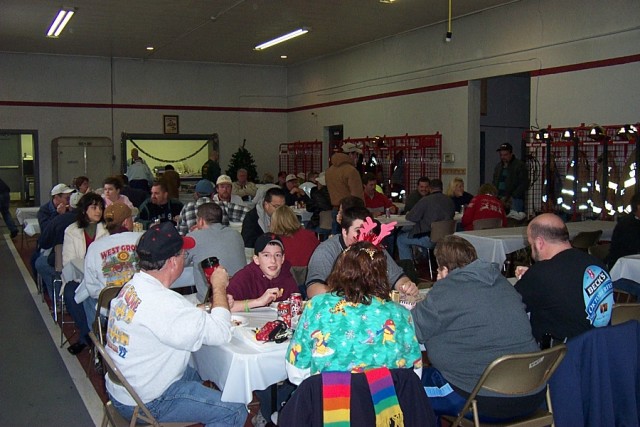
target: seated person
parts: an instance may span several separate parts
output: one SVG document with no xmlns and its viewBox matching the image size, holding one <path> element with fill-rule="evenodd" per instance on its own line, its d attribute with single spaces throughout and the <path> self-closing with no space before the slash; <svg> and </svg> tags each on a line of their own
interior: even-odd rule
<svg viewBox="0 0 640 427">
<path fill-rule="evenodd" d="M 314 230 L 318 228 L 320 224 L 320 212 L 327 211 L 331 211 L 332 207 L 330 198 L 326 184 L 326 179 L 323 171 L 316 179 L 316 187 L 312 187 L 310 191 L 310 199 L 306 206 L 306 210 L 313 213 L 310 219 L 306 225 L 306 228 Z"/>
<path fill-rule="evenodd" d="M 423 176 L 418 179 L 417 188 L 407 196 L 404 211 L 405 214 L 411 210 L 420 199 L 430 193 L 430 180 L 427 176 Z"/>
<path fill-rule="evenodd" d="M 188 364 L 192 353 L 204 345 L 222 345 L 230 342 L 232 336 L 229 307 L 225 291 L 228 283 L 228 274 L 222 265 L 211 275 L 212 301 L 197 307 L 169 288 L 184 270 L 185 251 L 194 247 L 195 243 L 190 237 L 181 238 L 174 226 L 169 222 L 151 226 L 140 239 L 136 248 L 140 269 L 111 303 L 105 347 L 106 351 L 159 423 L 191 421 L 209 426 L 222 425 L 241 427 L 246 423 L 247 411 L 244 404 L 221 401 L 221 392 L 205 386 L 196 370 Z M 115 409 L 127 420 L 138 409 L 133 399 L 124 387 L 106 375 L 105 382 L 108 395 Z"/>
<path fill-rule="evenodd" d="M 446 193 L 446 195 L 450 197 L 454 202 L 455 212 L 462 212 L 464 207 L 470 203 L 473 197 L 473 195 L 469 193 L 464 190 L 464 182 L 462 178 L 456 177 L 451 181 Z"/>
<path fill-rule="evenodd" d="M 341 220 L 341 233 L 321 243 L 314 252 L 309 263 L 306 286 L 309 298 L 328 292 L 327 279 L 339 255 L 348 247 L 356 243 L 360 234 L 360 230 L 371 215 L 367 209 L 362 207 L 354 207 L 344 211 Z M 418 288 L 404 273 L 402 269 L 395 263 L 387 251 L 382 249 L 387 259 L 387 279 L 392 288 L 409 295 L 417 295 Z"/>
<path fill-rule="evenodd" d="M 249 181 L 248 176 L 248 171 L 243 168 L 239 168 L 236 173 L 237 181 L 233 182 L 232 190 L 232 194 L 240 197 L 243 201 L 247 201 L 252 199 L 256 195 L 257 187 L 255 183 Z"/>
<path fill-rule="evenodd" d="M 283 301 L 289 298 L 291 294 L 298 292 L 298 287 L 291 273 L 291 265 L 285 261 L 284 245 L 279 237 L 272 233 L 265 233 L 256 240 L 254 251 L 253 262 L 248 264 L 233 276 L 227 289 L 227 294 L 231 295 L 235 302 L 230 311 L 248 311 L 252 308 L 267 306 L 274 301 Z"/>
<path fill-rule="evenodd" d="M 145 229 L 148 229 L 149 225 L 157 221 L 161 222 L 172 221 L 176 226 L 179 222 L 180 214 L 183 208 L 183 203 L 176 199 L 171 199 L 166 186 L 164 182 L 154 182 L 151 188 L 151 196 L 140 206 L 139 213 L 136 220 L 142 223 Z"/>
<path fill-rule="evenodd" d="M 340 254 L 327 280 L 328 292 L 313 298 L 305 307 L 287 352 L 286 365 L 289 381 L 299 385 L 306 377 L 326 371 L 361 372 L 368 369 L 380 367 L 395 368 L 413 368 L 419 376 L 422 370 L 422 356 L 416 337 L 410 312 L 399 304 L 392 302 L 390 298 L 391 287 L 387 279 L 387 257 L 382 249 L 367 241 L 358 241 Z"/>
<path fill-rule="evenodd" d="M 525 309 L 520 297 L 511 284 L 503 277 L 497 264 L 479 260 L 473 246 L 466 240 L 457 236 L 448 236 L 435 247 L 435 256 L 439 266 L 437 280 L 427 298 L 419 302 L 412 311 L 418 341 L 425 345 L 432 366 L 423 371 L 422 380 L 436 415 L 457 415 L 487 366 L 497 358 L 507 354 L 534 352 L 539 350 L 533 337 Z M 539 407 L 545 397 L 545 388 L 533 394 L 520 397 L 505 396 L 483 390 L 478 395 L 478 406 L 481 416 L 487 417 L 486 422 L 526 415 Z"/>
<path fill-rule="evenodd" d="M 502 222 L 503 227 L 507 227 L 507 220 L 503 205 L 501 201 L 497 196 L 497 189 L 490 183 L 485 183 L 479 188 L 478 193 L 469 203 L 465 209 L 461 222 L 465 231 L 469 231 L 473 230 L 473 222 L 480 219 L 499 218 Z"/>
<path fill-rule="evenodd" d="M 398 214 L 398 209 L 389 198 L 387 198 L 383 193 L 376 191 L 377 180 L 374 174 L 366 173 L 363 179 L 364 199 L 365 205 L 375 217 L 385 214 L 385 209 L 389 209 L 391 214 Z"/>
<path fill-rule="evenodd" d="M 255 200 L 255 207 L 248 212 L 244 218 L 241 233 L 246 248 L 253 248 L 258 237 L 264 233 L 269 232 L 272 214 L 276 209 L 285 204 L 285 192 L 280 188 L 272 185 L 263 193 L 259 190 L 256 195 Z"/>
<path fill-rule="evenodd" d="M 516 267 L 516 275 L 519 279 L 514 288 L 520 293 L 529 313 L 533 335 L 538 342 L 546 346 L 550 344 L 549 340 L 563 342 L 595 327 L 607 326 L 610 320 L 613 304 L 613 287 L 605 265 L 595 257 L 571 246 L 566 225 L 561 218 L 553 214 L 543 214 L 534 218 L 527 227 L 527 237 L 535 263 L 530 267 Z"/>
<path fill-rule="evenodd" d="M 285 195 L 285 203 L 289 206 L 293 206 L 297 203 L 304 203 L 305 205 L 309 202 L 309 198 L 306 194 L 303 189 L 299 187 L 299 180 L 297 176 L 293 174 L 289 174 L 286 178 L 286 182 L 283 188 Z"/>
<path fill-rule="evenodd" d="M 300 266 L 304 267 L 308 266 L 311 256 L 319 243 L 315 233 L 302 227 L 297 217 L 288 205 L 284 205 L 275 210 L 272 216 L 270 231 L 279 236 L 283 243 L 289 264 L 295 267 Z"/>
</svg>

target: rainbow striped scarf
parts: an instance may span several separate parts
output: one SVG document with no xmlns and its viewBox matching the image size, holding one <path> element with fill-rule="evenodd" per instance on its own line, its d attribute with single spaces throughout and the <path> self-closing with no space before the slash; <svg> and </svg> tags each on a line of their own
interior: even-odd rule
<svg viewBox="0 0 640 427">
<path fill-rule="evenodd" d="M 368 370 L 364 372 L 369 386 L 376 416 L 376 427 L 386 427 L 390 426 L 403 427 L 404 423 L 403 414 L 399 404 L 390 371 L 385 367 Z M 323 372 L 322 376 L 323 388 L 323 409 L 324 427 L 346 427 L 350 426 L 351 373 L 345 372 Z"/>
</svg>

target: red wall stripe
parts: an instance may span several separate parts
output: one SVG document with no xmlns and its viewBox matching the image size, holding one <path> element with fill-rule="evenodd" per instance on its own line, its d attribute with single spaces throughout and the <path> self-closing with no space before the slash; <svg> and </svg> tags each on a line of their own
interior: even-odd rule
<svg viewBox="0 0 640 427">
<path fill-rule="evenodd" d="M 340 105 L 344 105 L 429 92 L 452 89 L 467 86 L 469 81 L 457 81 L 448 83 L 397 91 L 389 92 L 366 96 L 350 98 L 324 103 L 313 104 L 292 108 L 267 108 L 233 107 L 197 106 L 181 105 L 126 104 L 90 103 L 66 102 L 9 101 L 0 101 L 0 106 L 21 107 L 68 108 L 123 109 L 152 110 L 195 111 L 242 112 L 287 113 Z M 640 54 L 621 57 L 543 69 L 530 71 L 531 77 L 557 74 L 626 64 L 640 61 Z"/>
</svg>

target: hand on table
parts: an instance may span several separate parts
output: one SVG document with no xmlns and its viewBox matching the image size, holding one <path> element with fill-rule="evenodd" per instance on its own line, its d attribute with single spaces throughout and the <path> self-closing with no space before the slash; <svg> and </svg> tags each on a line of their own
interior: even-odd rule
<svg viewBox="0 0 640 427">
<path fill-rule="evenodd" d="M 397 290 L 402 294 L 410 296 L 416 296 L 419 294 L 419 290 L 416 284 L 412 282 L 413 281 L 407 279 L 407 280 L 401 282 L 396 285 L 396 290 Z"/>
</svg>

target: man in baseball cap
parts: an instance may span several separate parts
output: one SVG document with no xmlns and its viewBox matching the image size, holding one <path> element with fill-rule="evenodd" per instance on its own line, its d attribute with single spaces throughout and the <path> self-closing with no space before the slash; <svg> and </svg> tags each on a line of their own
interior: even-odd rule
<svg viewBox="0 0 640 427">
<path fill-rule="evenodd" d="M 51 220 L 58 215 L 67 212 L 70 208 L 69 204 L 70 194 L 74 192 L 74 190 L 65 184 L 59 183 L 52 188 L 50 193 L 51 199 L 40 207 L 37 217 L 41 232 L 43 232 Z"/>
<path fill-rule="evenodd" d="M 293 206 L 297 203 L 303 203 L 305 204 L 309 202 L 309 198 L 304 191 L 304 190 L 299 187 L 300 183 L 298 177 L 293 174 L 289 174 L 286 178 L 285 188 L 283 189 L 285 192 L 285 203 L 289 206 Z"/>
<path fill-rule="evenodd" d="M 233 183 L 231 179 L 228 175 L 220 175 L 216 182 L 216 186 L 217 194 L 213 198 L 214 201 L 218 201 L 229 202 L 239 205 L 243 205 L 242 197 L 232 194 Z"/>
<path fill-rule="evenodd" d="M 194 247 L 195 241 L 190 237 L 181 237 L 170 221 L 150 226 L 140 239 L 136 251 L 141 271 L 135 274 L 111 303 L 105 349 L 160 423 L 184 419 L 207 425 L 243 426 L 247 416 L 244 404 L 227 402 L 222 403 L 220 391 L 206 387 L 195 369 L 189 366 L 192 351 L 196 351 L 203 345 L 224 345 L 232 339 L 230 312 L 226 292 L 229 277 L 223 265 L 219 266 L 211 277 L 212 299 L 197 307 L 169 288 L 184 270 L 185 250 Z M 135 403 L 124 387 L 106 376 L 106 387 L 114 406 L 128 420 L 137 408 Z"/>
</svg>

